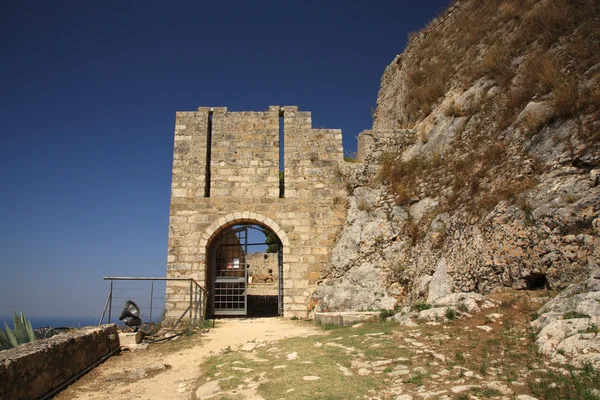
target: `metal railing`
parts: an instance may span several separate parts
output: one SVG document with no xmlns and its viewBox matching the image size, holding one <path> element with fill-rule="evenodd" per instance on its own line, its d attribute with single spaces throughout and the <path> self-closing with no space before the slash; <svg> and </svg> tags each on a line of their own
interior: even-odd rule
<svg viewBox="0 0 600 400">
<path fill-rule="evenodd" d="M 166 301 L 166 289 L 165 287 L 165 297 L 155 296 L 155 282 L 180 281 L 185 281 L 189 282 L 189 304 L 185 311 L 180 315 L 174 325 L 177 326 L 188 314 L 189 322 L 189 327 L 192 328 L 204 322 L 204 313 L 207 297 L 207 293 L 205 289 L 199 285 L 197 281 L 191 278 L 173 278 L 151 277 L 105 277 L 102 279 L 110 281 L 110 287 L 109 292 L 99 324 L 102 325 L 105 316 L 108 310 L 108 323 L 111 322 L 114 299 L 130 299 L 136 302 L 141 309 L 149 308 L 149 324 L 152 325 L 153 309 L 164 309 L 164 301 Z M 126 281 L 131 282 L 150 281 L 150 288 L 130 288 L 117 287 L 115 281 Z M 151 291 L 149 297 L 143 297 L 143 293 L 138 293 L 138 296 L 128 296 L 122 297 L 114 295 L 124 292 L 133 291 L 144 291 L 147 290 Z M 138 303 L 140 300 L 149 301 L 149 307 L 140 306 L 143 302 Z M 156 306 L 156 300 L 163 301 L 162 306 Z M 175 296 L 171 296 L 170 300 L 178 300 Z"/>
</svg>

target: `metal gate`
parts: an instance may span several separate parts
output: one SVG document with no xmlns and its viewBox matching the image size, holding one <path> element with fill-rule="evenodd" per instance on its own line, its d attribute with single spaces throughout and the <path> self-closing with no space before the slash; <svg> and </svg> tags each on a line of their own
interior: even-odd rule
<svg viewBox="0 0 600 400">
<path fill-rule="evenodd" d="M 283 317 L 283 300 L 284 296 L 283 289 L 283 247 L 281 243 L 278 247 L 278 267 L 279 271 L 278 278 L 278 314 Z"/>
<path fill-rule="evenodd" d="M 248 312 L 248 262 L 249 246 L 263 246 L 267 244 L 278 244 L 277 258 L 278 266 L 277 314 L 283 315 L 283 303 L 284 299 L 283 286 L 283 248 L 281 243 L 248 243 L 248 229 L 255 229 L 264 232 L 266 231 L 253 225 L 237 225 L 224 231 L 210 248 L 210 258 L 209 275 L 211 279 L 212 300 L 209 304 L 209 315 L 218 316 L 246 316 Z"/>
<path fill-rule="evenodd" d="M 215 248 L 213 255 L 213 278 L 212 297 L 213 315 L 247 315 L 246 289 L 247 281 L 247 262 L 246 258 L 248 243 L 247 244 L 248 228 L 244 226 L 231 230 L 227 230 L 220 239 Z"/>
</svg>

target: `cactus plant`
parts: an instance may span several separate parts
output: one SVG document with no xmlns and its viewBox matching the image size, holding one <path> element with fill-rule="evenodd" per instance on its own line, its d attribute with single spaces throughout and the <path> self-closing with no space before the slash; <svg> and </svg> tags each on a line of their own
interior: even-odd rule
<svg viewBox="0 0 600 400">
<path fill-rule="evenodd" d="M 1 328 L 0 329 L 0 350 L 7 349 L 14 347 L 12 344 L 12 343 L 8 336 L 3 332 Z"/>
<path fill-rule="evenodd" d="M 20 316 L 13 310 L 13 322 L 14 330 L 11 330 L 8 324 L 4 322 L 6 334 L 0 328 L 0 348 L 9 348 L 16 347 L 21 344 L 35 341 L 35 335 L 30 320 L 26 319 L 23 312 L 21 310 Z"/>
</svg>

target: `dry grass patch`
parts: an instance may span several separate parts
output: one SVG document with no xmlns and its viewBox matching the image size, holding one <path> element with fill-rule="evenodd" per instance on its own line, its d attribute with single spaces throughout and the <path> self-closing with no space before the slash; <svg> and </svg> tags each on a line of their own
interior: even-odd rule
<svg viewBox="0 0 600 400">
<path fill-rule="evenodd" d="M 548 0 L 538 2 L 532 11 L 528 14 L 524 20 L 523 26 L 524 30 L 522 36 L 529 39 L 538 40 L 545 46 L 549 46 L 555 43 L 559 37 L 573 29 L 578 19 L 581 8 L 578 3 L 585 3 L 585 1 L 571 0 Z"/>
<path fill-rule="evenodd" d="M 579 108 L 579 94 L 576 80 L 569 77 L 562 79 L 556 83 L 552 91 L 553 103 L 557 117 L 570 118 L 575 116 Z"/>
<path fill-rule="evenodd" d="M 538 132 L 541 128 L 549 123 L 553 118 L 553 116 L 549 116 L 544 114 L 527 114 L 523 121 L 523 127 L 528 131 L 530 136 Z"/>
<path fill-rule="evenodd" d="M 407 161 L 403 161 L 395 155 L 389 154 L 383 154 L 381 162 L 382 168 L 379 175 L 379 179 L 390 187 L 395 195 L 397 204 L 404 205 L 408 203 L 414 196 L 418 194 L 417 182 L 419 177 L 425 174 L 432 166 L 432 161 L 419 157 L 415 157 Z"/>
<path fill-rule="evenodd" d="M 531 94 L 538 93 L 544 94 L 550 92 L 561 76 L 560 71 L 555 60 L 550 57 L 547 53 L 541 53 L 537 52 L 529 55 L 519 71 L 521 77 L 519 84 L 529 87 L 529 91 Z"/>
<path fill-rule="evenodd" d="M 443 111 L 445 116 L 454 117 L 463 117 L 469 115 L 471 112 L 470 107 L 462 106 L 457 103 L 453 100 L 447 104 Z"/>
<path fill-rule="evenodd" d="M 514 19 L 519 19 L 522 13 L 523 1 L 517 0 L 504 0 L 499 4 L 498 8 L 499 16 L 501 19 L 506 21 Z"/>
<path fill-rule="evenodd" d="M 511 49 L 506 45 L 495 45 L 488 50 L 483 59 L 481 67 L 483 74 L 487 75 L 498 82 L 501 85 L 506 85 L 512 80 L 515 74 L 512 65 L 513 55 Z"/>
</svg>

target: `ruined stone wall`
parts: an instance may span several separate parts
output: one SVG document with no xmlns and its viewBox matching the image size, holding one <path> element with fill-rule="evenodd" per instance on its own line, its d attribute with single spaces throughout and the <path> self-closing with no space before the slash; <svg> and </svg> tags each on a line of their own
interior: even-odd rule
<svg viewBox="0 0 600 400">
<path fill-rule="evenodd" d="M 340 130 L 312 129 L 310 112 L 299 112 L 297 107 L 271 106 L 267 112 L 228 112 L 226 108 L 213 108 L 199 108 L 197 112 L 178 112 L 176 119 L 167 277 L 191 277 L 206 287 L 207 252 L 211 242 L 223 229 L 241 223 L 254 223 L 270 229 L 278 235 L 283 244 L 284 280 L 284 317 L 306 317 L 310 308 L 309 299 L 329 258 L 331 249 L 345 218 L 346 189 L 339 175 L 339 163 L 343 162 L 342 134 Z M 170 282 L 167 286 L 166 318 L 177 318 L 189 305 L 189 283 Z M 279 181 L 279 133 L 280 115 L 284 121 L 285 196 L 280 198 Z M 211 161 L 209 175 L 206 167 L 209 152 Z M 210 194 L 204 189 L 210 175 Z M 211 152 L 206 150 L 210 140 Z"/>
<path fill-rule="evenodd" d="M 109 354 L 120 346 L 116 325 L 111 324 L 98 327 L 92 327 L 68 333 L 63 333 L 48 339 L 40 340 L 0 352 L 0 399 L 36 399 L 48 394 L 85 369 Z"/>
</svg>

